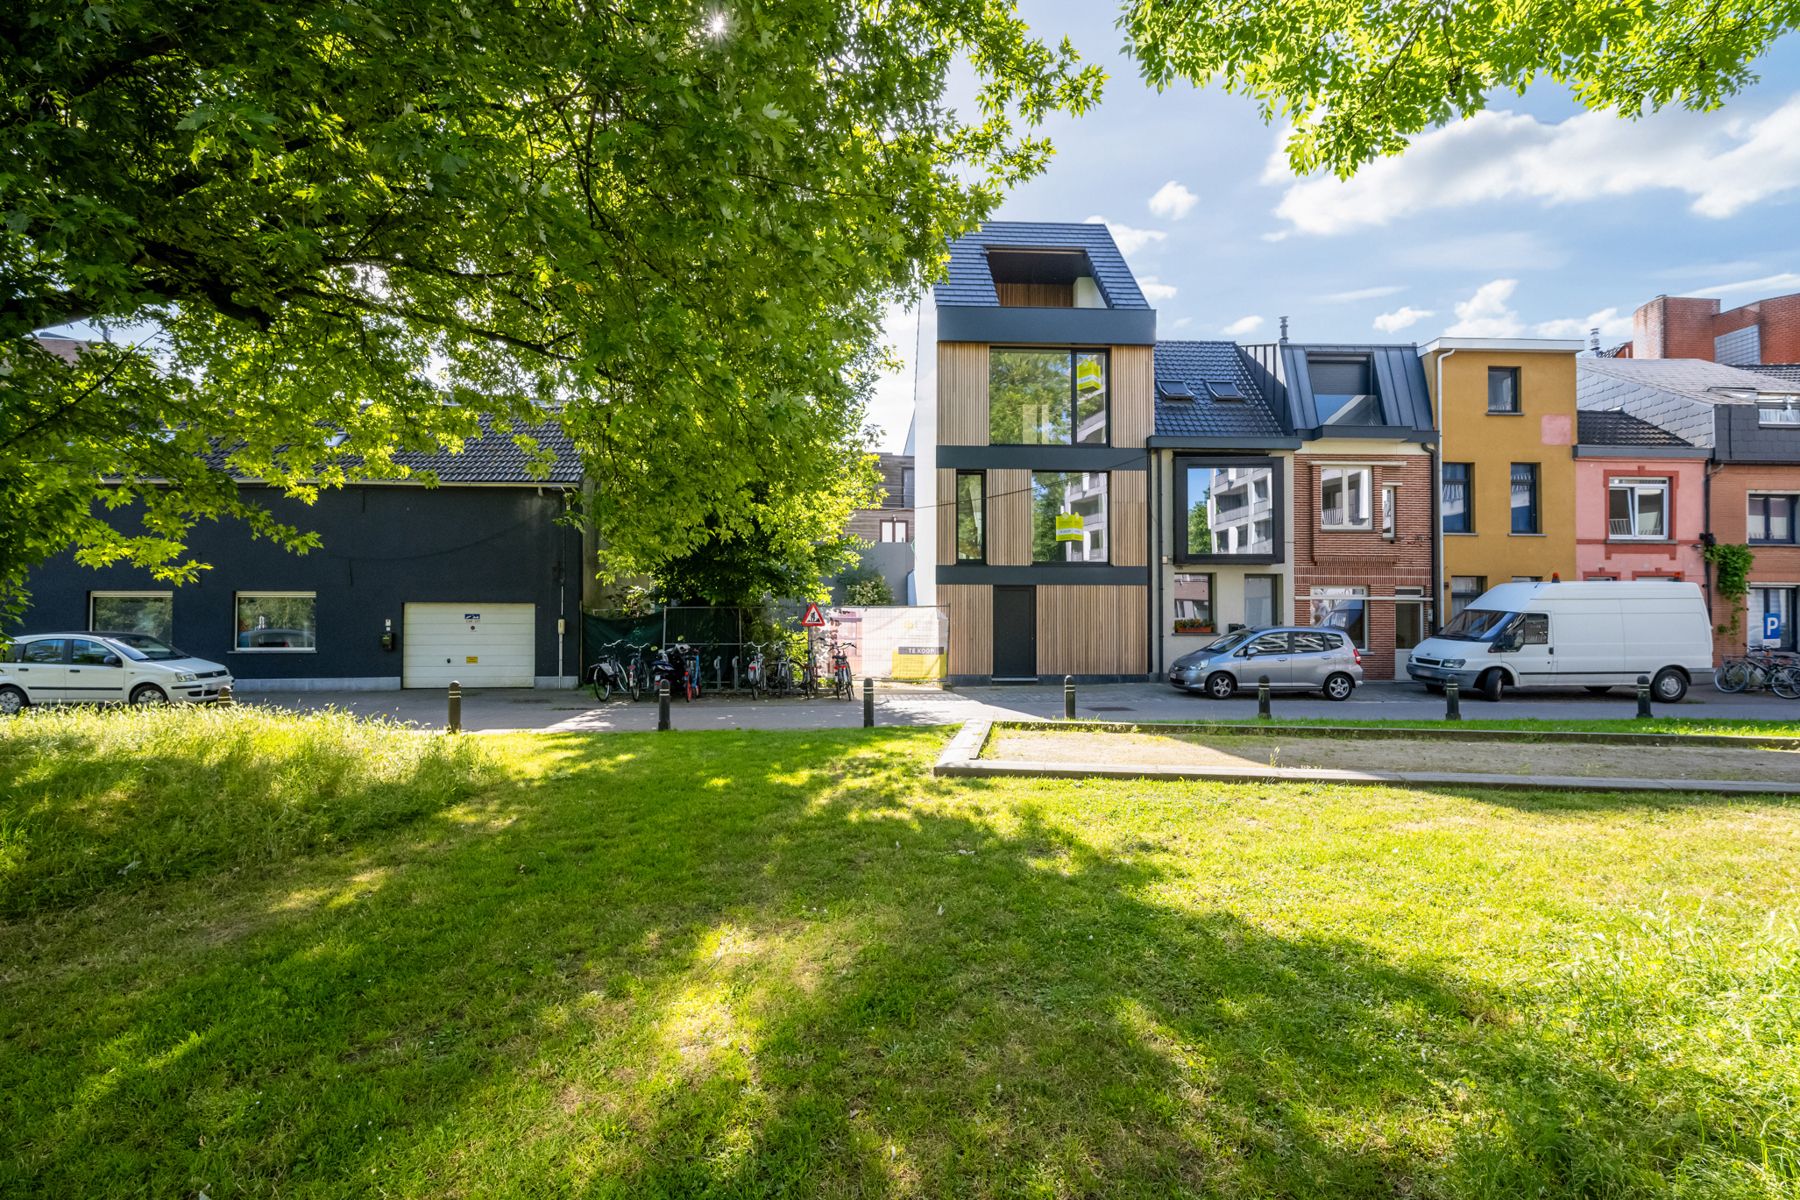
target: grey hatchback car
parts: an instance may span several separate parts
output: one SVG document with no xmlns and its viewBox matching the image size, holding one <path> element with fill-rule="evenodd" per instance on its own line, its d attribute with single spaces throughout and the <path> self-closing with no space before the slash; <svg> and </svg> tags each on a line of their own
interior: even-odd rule
<svg viewBox="0 0 1800 1200">
<path fill-rule="evenodd" d="M 1272 627 L 1231 632 L 1206 647 L 1178 657 L 1169 667 L 1168 682 L 1180 691 L 1199 692 L 1216 699 L 1230 698 L 1238 689 L 1255 687 L 1262 676 L 1268 677 L 1272 691 L 1319 691 L 1333 701 L 1347 700 L 1364 679 L 1359 652 L 1343 630 L 1319 627 Z"/>
</svg>

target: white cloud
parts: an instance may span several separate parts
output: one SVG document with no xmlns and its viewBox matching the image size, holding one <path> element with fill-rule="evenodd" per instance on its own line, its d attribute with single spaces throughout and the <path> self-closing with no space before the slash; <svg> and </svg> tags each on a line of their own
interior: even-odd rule
<svg viewBox="0 0 1800 1200">
<path fill-rule="evenodd" d="M 1504 338 L 1520 336 L 1525 326 L 1508 303 L 1518 283 L 1513 279 L 1495 279 L 1478 287 L 1468 300 L 1456 303 L 1454 309 L 1458 320 L 1444 332 L 1448 336 Z"/>
<path fill-rule="evenodd" d="M 1492 109 L 1417 137 L 1403 155 L 1372 162 L 1347 181 L 1329 175 L 1294 179 L 1279 148 L 1263 172 L 1264 181 L 1287 186 L 1274 212 L 1300 232 L 1329 235 L 1392 222 L 1417 213 L 1503 200 L 1536 200 L 1545 204 L 1574 203 L 1662 188 L 1688 194 L 1695 214 L 1727 218 L 1760 201 L 1800 189 L 1800 93 L 1756 120 L 1671 109 L 1629 122 L 1607 112 L 1586 112 L 1559 122 L 1543 122 L 1530 115 Z"/>
<path fill-rule="evenodd" d="M 1398 285 L 1384 285 L 1327 294 L 1319 298 L 1326 303 L 1350 303 L 1364 300 L 1381 298 L 1396 294 L 1404 289 Z"/>
<path fill-rule="evenodd" d="M 1800 288 L 1800 273 L 1786 272 L 1752 279 L 1709 285 L 1695 290 L 1695 295 L 1716 296 L 1742 292 L 1757 292 L 1765 296 L 1779 294 L 1784 291 Z"/>
<path fill-rule="evenodd" d="M 1264 322 L 1264 318 L 1259 315 L 1247 315 L 1223 327 L 1221 332 L 1226 336 L 1233 337 L 1248 335 L 1260 328 Z"/>
<path fill-rule="evenodd" d="M 1386 333 L 1393 333 L 1408 328 L 1423 319 L 1434 315 L 1434 310 L 1426 310 L 1404 305 L 1398 309 L 1380 314 L 1375 317 L 1372 324 L 1376 330 Z"/>
<path fill-rule="evenodd" d="M 1140 289 L 1147 300 L 1154 302 L 1175 299 L 1179 289 L 1174 285 L 1163 283 L 1155 276 L 1143 276 L 1138 279 Z"/>
<path fill-rule="evenodd" d="M 1178 220 L 1186 216 L 1197 203 L 1199 197 L 1177 181 L 1169 180 L 1148 200 L 1148 207 L 1152 214 L 1168 220 Z"/>
<path fill-rule="evenodd" d="M 1537 323 L 1534 331 L 1541 337 L 1586 339 L 1592 329 L 1598 327 L 1602 339 L 1630 338 L 1633 332 L 1633 322 L 1631 314 L 1621 314 L 1616 307 L 1608 307 L 1581 318 L 1562 318 Z"/>
<path fill-rule="evenodd" d="M 1101 215 L 1094 215 L 1086 218 L 1086 223 L 1105 224 L 1122 254 L 1128 256 L 1150 245 L 1162 242 L 1167 236 L 1165 231 L 1141 229 L 1110 221 Z"/>
</svg>

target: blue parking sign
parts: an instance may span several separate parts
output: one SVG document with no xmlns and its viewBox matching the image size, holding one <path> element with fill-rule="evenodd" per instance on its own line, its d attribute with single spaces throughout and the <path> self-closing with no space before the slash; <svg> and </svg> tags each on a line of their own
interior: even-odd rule
<svg viewBox="0 0 1800 1200">
<path fill-rule="evenodd" d="M 1782 636 L 1782 615 L 1777 612 L 1766 612 L 1763 617 L 1763 641 L 1780 641 Z"/>
</svg>

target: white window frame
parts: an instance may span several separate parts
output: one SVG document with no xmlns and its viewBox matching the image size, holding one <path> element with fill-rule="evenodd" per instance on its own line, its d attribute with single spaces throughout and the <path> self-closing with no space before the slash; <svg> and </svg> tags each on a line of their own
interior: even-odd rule
<svg viewBox="0 0 1800 1200">
<path fill-rule="evenodd" d="M 907 522 L 902 519 L 881 519 L 878 531 L 878 540 L 882 543 L 893 544 L 904 543 L 908 541 L 908 535 Z"/>
<path fill-rule="evenodd" d="M 317 616 L 318 592 L 307 590 L 241 590 L 233 592 L 230 638 L 231 653 L 248 654 L 316 654 L 318 637 Z M 238 613 L 239 603 L 244 598 L 259 599 L 289 599 L 306 598 L 314 601 L 314 645 L 310 647 L 247 647 L 239 645 Z"/>
<path fill-rule="evenodd" d="M 1391 542 L 1396 541 L 1398 535 L 1397 522 L 1399 484 L 1389 483 L 1381 486 L 1381 534 L 1384 539 Z"/>
<path fill-rule="evenodd" d="M 1616 477 L 1608 480 L 1607 489 L 1608 496 L 1607 515 L 1609 541 L 1648 541 L 1661 542 L 1671 540 L 1670 528 L 1671 522 L 1670 502 L 1671 480 L 1666 477 Z M 1639 510 L 1637 501 L 1639 490 L 1658 490 L 1662 496 L 1662 532 L 1654 535 L 1639 533 L 1637 529 Z M 1622 534 L 1612 531 L 1611 494 L 1620 487 L 1631 492 L 1630 518 L 1631 532 Z"/>
<path fill-rule="evenodd" d="M 1321 530 L 1368 532 L 1375 528 L 1373 491 L 1375 484 L 1373 467 L 1366 465 L 1339 464 L 1321 466 L 1318 479 L 1319 520 Z M 1360 522 L 1352 518 L 1349 523 L 1329 523 L 1326 516 L 1328 510 L 1324 503 L 1324 494 L 1328 478 L 1334 474 L 1346 477 L 1359 472 L 1364 478 L 1361 494 L 1363 507 Z M 1350 491 L 1346 483 L 1344 512 L 1350 513 Z"/>
<path fill-rule="evenodd" d="M 88 631 L 99 631 L 95 621 L 95 599 L 142 599 L 165 600 L 170 601 L 169 640 L 173 641 L 173 630 L 172 591 L 115 589 L 90 591 L 88 600 L 87 627 Z"/>
</svg>

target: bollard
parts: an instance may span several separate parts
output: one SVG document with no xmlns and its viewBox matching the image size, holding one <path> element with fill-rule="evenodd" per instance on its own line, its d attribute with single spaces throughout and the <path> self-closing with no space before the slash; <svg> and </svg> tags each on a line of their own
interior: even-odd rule
<svg viewBox="0 0 1800 1200">
<path fill-rule="evenodd" d="M 1064 682 L 1064 716 L 1066 720 L 1074 720 L 1076 716 L 1076 696 L 1075 683 L 1072 675 L 1066 675 Z"/>
<path fill-rule="evenodd" d="M 658 720 L 657 727 L 658 731 L 666 731 L 671 728 L 670 711 L 670 691 L 668 683 L 665 681 L 658 686 Z"/>
<path fill-rule="evenodd" d="M 1653 715 L 1651 704 L 1650 678 L 1646 675 L 1639 675 L 1637 679 L 1637 687 L 1636 694 L 1637 704 L 1636 719 L 1651 719 Z"/>
<path fill-rule="evenodd" d="M 1258 719 L 1265 720 L 1272 719 L 1270 680 L 1268 676 L 1264 675 L 1258 678 Z"/>
<path fill-rule="evenodd" d="M 1445 721 L 1461 721 L 1460 704 L 1460 685 L 1455 679 L 1446 681 L 1444 689 L 1446 702 Z"/>
<path fill-rule="evenodd" d="M 447 730 L 451 733 L 459 733 L 461 728 L 461 715 L 462 693 L 459 681 L 451 681 L 448 686 L 447 695 Z"/>
<path fill-rule="evenodd" d="M 863 691 L 863 728 L 871 728 L 875 725 L 874 712 L 874 702 L 873 679 L 865 676 Z"/>
<path fill-rule="evenodd" d="M 225 684 L 220 687 L 216 700 L 217 706 L 229 707 L 235 704 L 231 684 Z"/>
</svg>

